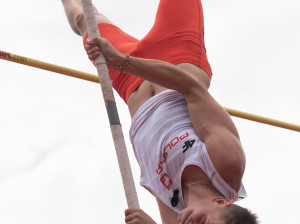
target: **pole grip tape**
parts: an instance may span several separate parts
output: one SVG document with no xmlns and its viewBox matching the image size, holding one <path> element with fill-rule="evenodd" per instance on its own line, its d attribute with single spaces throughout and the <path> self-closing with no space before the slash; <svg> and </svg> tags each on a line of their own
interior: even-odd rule
<svg viewBox="0 0 300 224">
<path fill-rule="evenodd" d="M 106 107 L 109 119 L 110 125 L 115 125 L 120 124 L 120 121 L 116 105 L 116 102 L 114 101 L 107 101 L 107 105 Z"/>
</svg>

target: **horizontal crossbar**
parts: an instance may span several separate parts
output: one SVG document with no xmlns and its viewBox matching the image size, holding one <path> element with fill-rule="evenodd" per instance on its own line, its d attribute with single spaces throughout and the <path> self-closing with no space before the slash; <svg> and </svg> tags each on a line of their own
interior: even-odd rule
<svg viewBox="0 0 300 224">
<path fill-rule="evenodd" d="M 38 68 L 58 73 L 77 78 L 97 83 L 99 83 L 99 79 L 98 76 L 91 74 L 75 70 L 60 66 L 40 61 L 32 59 L 26 57 L 13 54 L 2 51 L 0 51 L 0 58 L 6 60 L 21 64 Z M 233 116 L 253 121 L 270 125 L 283 128 L 300 132 L 300 125 L 298 125 L 277 120 L 265 117 L 244 112 L 228 108 L 225 108 L 230 115 Z"/>
</svg>

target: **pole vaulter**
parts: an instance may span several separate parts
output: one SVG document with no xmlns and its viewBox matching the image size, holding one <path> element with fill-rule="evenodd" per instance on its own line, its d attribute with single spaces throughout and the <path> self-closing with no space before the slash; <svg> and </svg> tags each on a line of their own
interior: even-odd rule
<svg viewBox="0 0 300 224">
<path fill-rule="evenodd" d="M 18 55 L 11 53 L 0 51 L 0 59 L 2 59 L 13 62 L 41 69 L 69 76 L 92 82 L 99 83 L 99 79 L 98 76 L 88 73 L 60 66 L 45 62 Z M 300 125 L 290 123 L 274 119 L 269 118 L 262 116 L 249 113 L 233 109 L 228 108 L 224 107 L 230 115 L 240 118 L 257 122 L 274 126 L 295 131 L 300 132 Z"/>
<path fill-rule="evenodd" d="M 160 212 L 162 223 L 168 224 L 179 223 L 245 223 L 258 224 L 258 217 L 250 210 L 233 203 L 248 196 L 242 181 L 246 165 L 246 159 L 237 128 L 227 112 L 238 114 L 235 110 L 227 110 L 215 100 L 208 90 L 212 74 L 204 43 L 204 20 L 201 0 L 191 0 L 188 5 L 185 0 L 160 0 L 154 25 L 146 36 L 139 40 L 127 34 L 112 23 L 93 6 L 91 0 L 62 0 L 69 23 L 74 32 L 83 38 L 84 46 L 89 58 L 97 68 L 100 83 L 109 119 L 129 209 L 125 209 L 125 222 L 155 224 L 154 220 L 139 208 L 137 196 L 113 92 L 112 85 L 127 105 L 132 118 L 131 127 L 129 133 L 134 152 L 141 171 L 140 185 L 147 189 L 155 197 Z"/>
</svg>

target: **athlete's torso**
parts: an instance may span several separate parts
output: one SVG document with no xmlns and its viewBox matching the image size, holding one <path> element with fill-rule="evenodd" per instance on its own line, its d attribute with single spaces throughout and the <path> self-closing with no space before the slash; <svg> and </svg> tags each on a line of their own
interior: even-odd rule
<svg viewBox="0 0 300 224">
<path fill-rule="evenodd" d="M 155 161 L 157 160 L 155 152 L 151 149 L 157 149 L 161 155 L 162 154 L 160 150 L 166 147 L 160 147 L 160 143 L 165 141 L 167 142 L 175 136 L 170 136 L 168 130 L 173 130 L 170 132 L 175 133 L 179 126 L 175 126 L 180 124 L 187 128 L 187 124 L 185 119 L 188 115 L 186 110 L 183 110 L 184 105 L 180 104 L 179 98 L 182 99 L 182 95 L 177 92 L 177 99 L 174 95 L 170 95 L 174 92 L 169 90 L 152 97 L 145 103 L 141 107 L 134 115 L 130 134 L 137 158 L 142 171 L 141 178 L 141 184 L 151 191 L 152 194 L 156 197 L 162 218 L 164 224 L 176 223 L 177 219 L 177 213 L 175 212 L 167 205 L 171 197 L 165 189 L 162 194 L 161 188 L 156 183 L 161 184 L 159 181 L 152 179 L 152 175 L 149 175 L 148 171 L 157 168 L 151 161 Z M 180 151 L 173 149 L 173 154 L 169 152 L 168 163 L 165 170 L 173 181 L 173 187 L 174 187 L 184 194 L 185 190 L 184 186 L 188 186 L 192 183 L 199 181 L 203 181 L 210 182 L 210 177 L 217 175 L 206 174 L 203 170 L 196 166 L 188 166 L 187 168 L 180 178 L 177 177 L 178 171 L 175 176 L 172 174 L 172 170 L 179 170 L 178 167 L 174 167 L 174 161 L 177 165 L 183 163 L 176 161 L 171 158 L 175 151 Z M 155 93 L 153 88 L 156 88 L 149 83 L 145 85 L 145 89 L 152 90 L 145 93 L 154 95 Z M 161 141 L 161 136 L 168 136 L 169 139 Z M 198 158 L 205 158 L 196 156 L 197 158 L 193 164 L 198 164 Z M 178 179 L 181 179 L 182 189 L 180 189 L 180 182 L 178 183 Z M 207 166 L 201 167 L 208 172 Z M 191 160 L 189 159 L 185 161 L 190 164 Z M 212 160 L 206 159 L 205 164 Z M 179 201 L 183 201 L 184 197 L 181 197 Z M 162 101 L 162 99 L 166 99 L 167 101 Z M 172 122 L 169 121 L 170 118 Z"/>
<path fill-rule="evenodd" d="M 127 102 L 128 106 L 131 115 L 132 117 L 135 113 L 140 107 L 143 104 L 149 99 L 155 95 L 167 89 L 167 88 L 160 86 L 145 80 L 129 97 Z M 197 66 L 194 65 L 189 63 L 182 63 L 175 66 L 180 66 L 180 67 L 185 69 L 187 72 L 196 73 L 202 78 L 200 80 L 204 83 L 208 90 L 210 84 L 210 80 L 209 77 L 205 71 Z"/>
<path fill-rule="evenodd" d="M 128 106 L 131 116 L 133 116 L 138 109 L 149 99 L 155 95 L 167 89 L 165 88 L 145 80 L 129 97 L 127 102 Z M 157 201 L 161 216 L 162 222 L 164 224 L 172 224 L 177 222 L 177 216 L 179 215 L 166 205 L 152 192 L 151 192 L 155 197 Z M 202 179 L 208 179 L 204 172 L 198 167 L 193 167 L 191 168 L 193 172 L 184 172 L 182 175 L 182 180 L 187 183 L 197 180 Z M 205 71 L 198 67 L 192 64 L 186 63 L 176 65 L 182 67 L 186 69 L 187 71 L 192 72 L 197 72 L 207 87 L 208 89 L 210 84 L 210 80 L 208 76 Z"/>
</svg>

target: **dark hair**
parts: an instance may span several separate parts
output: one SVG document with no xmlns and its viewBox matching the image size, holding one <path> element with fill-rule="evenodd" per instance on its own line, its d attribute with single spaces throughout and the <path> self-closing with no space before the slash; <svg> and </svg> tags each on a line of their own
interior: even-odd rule
<svg viewBox="0 0 300 224">
<path fill-rule="evenodd" d="M 256 214 L 254 214 L 249 210 L 245 208 L 239 206 L 235 204 L 231 204 L 230 206 L 223 208 L 221 208 L 221 216 L 223 220 L 224 220 L 226 224 L 258 224 L 258 218 Z"/>
</svg>

